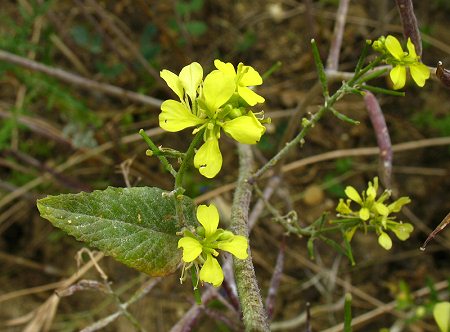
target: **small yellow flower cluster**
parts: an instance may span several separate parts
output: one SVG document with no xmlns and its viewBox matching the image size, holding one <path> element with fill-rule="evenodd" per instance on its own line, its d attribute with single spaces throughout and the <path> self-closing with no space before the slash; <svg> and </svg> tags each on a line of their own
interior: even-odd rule
<svg viewBox="0 0 450 332">
<path fill-rule="evenodd" d="M 222 284 L 224 277 L 222 269 L 216 257 L 219 255 L 217 250 L 221 250 L 229 252 L 239 259 L 246 259 L 248 256 L 247 250 L 248 246 L 248 241 L 244 236 L 236 235 L 229 231 L 218 228 L 219 220 L 219 214 L 217 208 L 211 204 L 210 206 L 202 205 L 198 206 L 197 211 L 197 218 L 202 226 L 199 226 L 195 234 L 189 231 L 184 231 L 184 236 L 178 242 L 178 248 L 183 248 L 183 254 L 182 259 L 185 264 L 180 281 L 183 281 L 184 271 L 194 266 L 195 267 L 200 281 L 210 283 L 217 288 Z"/>
<path fill-rule="evenodd" d="M 422 63 L 419 56 L 416 53 L 415 47 L 410 38 L 408 38 L 407 45 L 408 52 L 405 53 L 398 39 L 391 35 L 386 37 L 382 36 L 372 44 L 373 49 L 385 55 L 385 62 L 393 66 L 393 68 L 390 72 L 390 77 L 393 83 L 393 87 L 395 90 L 403 88 L 405 86 L 406 78 L 406 68 L 409 68 L 409 70 L 413 79 L 419 87 L 423 87 L 425 85 L 425 81 L 430 77 L 430 72 L 427 66 Z"/>
<path fill-rule="evenodd" d="M 259 118 L 248 107 L 264 102 L 264 98 L 254 92 L 249 86 L 254 86 L 262 84 L 262 79 L 258 72 L 251 67 L 239 63 L 236 71 L 232 63 L 226 63 L 215 59 L 214 64 L 217 69 L 208 74 L 203 81 L 203 67 L 196 62 L 184 67 L 178 75 L 166 70 L 162 70 L 160 75 L 177 95 L 180 101 L 172 100 L 167 100 L 162 103 L 159 124 L 162 129 L 172 132 L 177 132 L 189 127 L 196 127 L 193 132 L 194 134 L 205 128 L 203 139 L 204 143 L 198 150 L 194 158 L 194 165 L 202 175 L 208 178 L 216 177 L 222 166 L 222 157 L 219 146 L 218 140 L 220 136 L 221 129 L 238 142 L 246 144 L 256 144 L 267 129 L 261 124 L 270 121 L 270 119 L 263 120 L 263 115 L 261 111 Z"/>
<path fill-rule="evenodd" d="M 399 212 L 404 205 L 410 202 L 409 197 L 401 197 L 392 203 L 387 205 L 385 202 L 391 195 L 390 190 L 385 190 L 377 199 L 378 183 L 378 178 L 374 177 L 373 182 L 368 182 L 368 188 L 360 195 L 354 187 L 346 186 L 345 193 L 348 199 L 340 199 L 339 203 L 336 209 L 341 220 L 339 222 L 344 225 L 348 223 L 349 227 L 346 231 L 347 240 L 350 241 L 358 228 L 370 228 L 374 229 L 378 235 L 378 241 L 381 246 L 387 250 L 391 249 L 392 245 L 392 241 L 390 237 L 386 232 L 388 230 L 393 232 L 402 242 L 408 238 L 413 230 L 412 224 L 395 221 L 395 217 L 391 216 L 392 213 Z M 355 203 L 359 206 L 359 210 L 354 211 L 351 207 L 351 203 Z"/>
</svg>

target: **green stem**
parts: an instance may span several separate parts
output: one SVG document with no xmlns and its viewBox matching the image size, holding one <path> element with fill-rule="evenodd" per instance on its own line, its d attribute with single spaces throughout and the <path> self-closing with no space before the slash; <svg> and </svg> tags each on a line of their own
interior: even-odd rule
<svg viewBox="0 0 450 332">
<path fill-rule="evenodd" d="M 269 332 L 269 327 L 267 315 L 264 308 L 256 278 L 251 256 L 250 247 L 248 259 L 234 259 L 235 275 L 237 287 L 243 315 L 244 326 L 246 331 Z M 252 187 L 246 179 L 250 176 L 253 162 L 253 158 L 250 146 L 239 144 L 238 148 L 240 164 L 239 177 L 236 190 L 234 196 L 231 214 L 231 225 L 232 231 L 236 234 L 244 236 L 248 239 L 249 235 L 248 218 L 248 213 L 252 191 Z"/>
<path fill-rule="evenodd" d="M 143 129 L 140 129 L 139 132 L 140 135 L 145 141 L 150 148 L 154 155 L 156 155 L 163 165 L 166 170 L 169 171 L 176 179 L 177 173 L 167 159 L 159 149 L 153 142 Z"/>
<path fill-rule="evenodd" d="M 359 58 L 354 72 L 355 74 L 359 74 L 360 71 L 362 67 L 363 66 L 368 53 L 368 51 L 371 45 L 371 41 L 366 41 L 365 45 L 364 45 L 363 49 Z"/>
<path fill-rule="evenodd" d="M 280 69 L 282 65 L 281 61 L 278 61 L 270 67 L 266 72 L 262 74 L 262 78 L 264 82 L 267 78 L 268 78 L 276 71 Z"/>
<path fill-rule="evenodd" d="M 358 79 L 381 62 L 383 57 L 379 57 L 362 69 L 348 82 L 344 82 L 338 90 L 330 97 L 328 97 L 328 90 L 326 76 L 322 62 L 321 62 L 317 47 L 314 40 L 311 40 L 314 58 L 322 87 L 325 100 L 324 104 L 317 113 L 314 114 L 310 120 L 304 121 L 302 129 L 296 137 L 285 145 L 276 155 L 250 177 L 248 181 L 252 184 L 261 176 L 272 167 L 276 165 L 279 161 L 285 157 L 292 148 L 303 141 L 310 129 L 314 127 L 327 111 L 331 111 L 335 102 L 342 98 L 346 93 L 352 93 Z"/>
<path fill-rule="evenodd" d="M 315 125 L 329 109 L 329 107 L 322 106 L 318 112 L 309 120 L 307 122 L 302 129 L 298 135 L 284 146 L 277 154 L 262 167 L 249 178 L 249 183 L 253 183 L 262 175 L 268 170 L 272 167 L 276 165 L 276 163 L 287 155 L 290 150 L 302 141 L 312 127 L 316 126 Z M 334 96 L 329 99 L 333 99 Z"/>
<path fill-rule="evenodd" d="M 351 327 L 352 320 L 351 307 L 352 297 L 350 293 L 347 293 L 345 296 L 344 315 L 344 332 L 352 332 L 352 325 Z"/>
<path fill-rule="evenodd" d="M 362 69 L 357 73 L 355 73 L 355 76 L 347 82 L 348 85 L 353 87 L 354 83 L 358 80 L 364 75 L 372 69 L 376 67 L 377 65 L 381 63 L 384 58 L 383 56 L 378 56 L 375 60 L 370 63 L 365 67 Z"/>
<path fill-rule="evenodd" d="M 405 92 L 392 90 L 387 89 L 374 86 L 367 85 L 363 85 L 362 88 L 362 89 L 370 91 L 370 92 L 384 94 L 400 97 L 404 97 L 405 96 Z"/>
<path fill-rule="evenodd" d="M 323 94 L 326 101 L 329 97 L 329 95 L 328 86 L 326 73 L 324 68 L 323 63 L 321 60 L 318 48 L 316 43 L 314 39 L 312 39 L 311 42 L 313 56 L 317 71 L 318 72 L 319 80 L 322 86 Z"/>
<path fill-rule="evenodd" d="M 196 135 L 192 141 L 182 161 L 179 169 L 175 177 L 175 184 L 174 193 L 175 207 L 177 216 L 177 220 L 178 220 L 181 226 L 185 227 L 186 225 L 184 216 L 183 207 L 180 197 L 181 197 L 185 190 L 183 187 L 183 179 L 187 169 L 191 162 L 193 158 L 195 152 L 195 148 L 203 137 L 203 131 L 205 130 L 200 130 Z"/>
<path fill-rule="evenodd" d="M 187 169 L 189 165 L 190 165 L 193 158 L 196 146 L 198 145 L 201 140 L 203 136 L 204 129 L 198 132 L 192 141 L 183 159 L 180 167 L 175 177 L 175 190 L 177 191 L 181 189 L 183 184 L 183 179 Z"/>
<path fill-rule="evenodd" d="M 383 68 L 381 69 L 372 71 L 372 72 L 362 77 L 361 77 L 355 81 L 357 84 L 361 84 L 368 81 L 379 77 L 384 75 L 389 69 L 387 68 Z"/>
</svg>

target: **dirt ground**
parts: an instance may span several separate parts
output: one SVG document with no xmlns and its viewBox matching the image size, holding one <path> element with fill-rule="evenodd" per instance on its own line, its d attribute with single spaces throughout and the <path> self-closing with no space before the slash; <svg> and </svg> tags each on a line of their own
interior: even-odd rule
<svg viewBox="0 0 450 332">
<path fill-rule="evenodd" d="M 118 311 L 117 297 L 124 303 L 150 278 L 107 257 L 101 259 L 99 265 L 107 276 L 115 295 L 108 294 L 98 270 L 93 266 L 80 278 L 88 281 L 72 294 L 59 297 L 52 294 L 77 271 L 76 253 L 84 246 L 39 216 L 35 200 L 46 195 L 102 189 L 111 186 L 154 186 L 170 190 L 172 185 L 156 159 L 145 156 L 146 145 L 137 134 L 139 129 L 155 129 L 152 136 L 156 144 L 185 150 L 191 137 L 189 130 L 178 133 L 165 133 L 157 129 L 159 108 L 146 102 L 110 94 L 101 90 L 62 80 L 0 59 L 0 310 L 0 331 L 40 331 L 78 331 Z M 0 49 L 85 78 L 163 100 L 174 97 L 158 76 L 163 68 L 176 72 L 192 61 L 200 62 L 207 72 L 213 68 L 213 60 L 218 58 L 235 63 L 243 62 L 264 73 L 279 61 L 283 65 L 270 76 L 257 91 L 267 100 L 260 109 L 273 119 L 263 139 L 254 150 L 259 165 L 274 155 L 296 106 L 304 100 L 317 78 L 310 47 L 311 37 L 317 41 L 323 60 L 328 56 L 339 0 L 230 1 L 82 0 L 66 1 L 19 0 L 1 2 Z M 304 316 L 307 305 L 311 308 L 312 331 L 340 331 L 338 324 L 343 321 L 343 295 L 352 292 L 352 315 L 361 322 L 353 331 L 379 331 L 382 327 L 396 331 L 437 331 L 429 311 L 438 298 L 448 300 L 450 230 L 445 230 L 423 253 L 419 248 L 431 230 L 436 227 L 450 210 L 450 144 L 421 146 L 430 138 L 450 138 L 450 91 L 434 77 L 422 88 L 407 83 L 405 97 L 377 95 L 384 113 L 394 147 L 393 190 L 395 195 L 411 197 L 412 202 L 400 217 L 416 226 L 411 238 L 404 242 L 395 239 L 391 251 L 381 249 L 374 234 L 357 233 L 352 243 L 356 266 L 324 244 L 316 241 L 316 260 L 308 258 L 306 239 L 292 235 L 285 237 L 283 228 L 272 221 L 269 212 L 262 213 L 250 237 L 253 260 L 263 299 L 267 296 L 281 242 L 285 241 L 284 267 L 274 305 L 272 330 L 306 331 Z M 282 181 L 270 202 L 284 213 L 295 210 L 303 226 L 311 223 L 326 210 L 332 215 L 346 185 L 362 190 L 378 171 L 378 154 L 359 155 L 358 149 L 377 146 L 376 138 L 362 98 L 351 94 L 336 103 L 336 109 L 361 122 L 355 127 L 328 115 L 308 134 L 305 144 L 289 155 Z M 365 41 L 389 34 L 402 38 L 402 28 L 394 0 L 368 1 L 350 2 L 339 63 L 339 71 L 352 72 Z M 191 284 L 180 285 L 178 271 L 158 282 L 146 296 L 127 309 L 146 331 L 169 331 L 193 304 Z M 440 61 L 450 69 L 450 3 L 446 0 L 414 1 L 423 40 L 423 62 L 433 68 Z M 221 147 L 225 166 L 213 181 L 202 178 L 194 169 L 189 173 L 187 194 L 192 197 L 206 197 L 220 208 L 225 224 L 230 211 L 233 192 L 227 188 L 236 180 L 238 163 L 233 141 L 224 137 Z M 214 301 L 195 323 L 193 331 L 232 331 L 242 328 L 238 323 L 227 325 L 233 317 L 220 301 Z M 101 331 L 131 331 L 136 327 L 123 315 Z M 322 103 L 321 95 L 317 92 L 303 113 L 315 112 Z M 379 78 L 374 84 L 385 88 L 390 82 Z M 317 156 L 299 168 L 293 163 Z M 422 319 L 414 318 L 419 308 L 426 308 Z M 329 158 L 323 154 L 336 150 L 342 151 Z M 268 180 L 263 178 L 258 185 L 263 190 Z M 340 85 L 338 81 L 329 86 L 332 91 Z M 83 264 L 90 262 L 85 253 Z"/>
</svg>

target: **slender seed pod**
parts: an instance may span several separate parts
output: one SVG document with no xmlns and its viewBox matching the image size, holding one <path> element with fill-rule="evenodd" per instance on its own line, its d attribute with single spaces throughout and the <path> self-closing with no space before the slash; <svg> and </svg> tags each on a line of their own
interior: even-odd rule
<svg viewBox="0 0 450 332">
<path fill-rule="evenodd" d="M 448 88 L 450 88 L 450 70 L 448 70 L 443 67 L 443 64 L 440 60 L 437 65 L 436 71 L 436 75 L 442 83 L 442 84 Z"/>
</svg>

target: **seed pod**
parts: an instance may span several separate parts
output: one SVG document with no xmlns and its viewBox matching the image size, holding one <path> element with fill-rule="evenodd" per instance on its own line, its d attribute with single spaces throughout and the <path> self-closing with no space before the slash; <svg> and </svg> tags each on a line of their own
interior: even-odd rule
<svg viewBox="0 0 450 332">
<path fill-rule="evenodd" d="M 449 224 L 450 224 L 450 213 L 447 214 L 447 215 L 442 221 L 429 235 L 422 246 L 419 248 L 423 251 L 424 251 L 426 246 L 430 240 L 431 240 L 439 233 Z M 450 71 L 447 71 L 447 75 L 449 72 Z"/>
<path fill-rule="evenodd" d="M 442 83 L 442 84 L 448 88 L 450 88 L 450 70 L 445 69 L 441 61 L 439 61 L 437 65 L 436 74 L 436 75 Z"/>
</svg>

